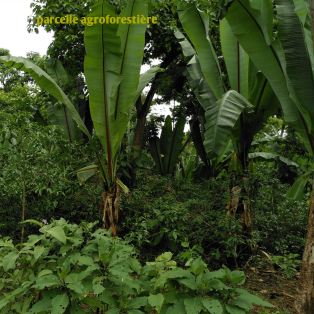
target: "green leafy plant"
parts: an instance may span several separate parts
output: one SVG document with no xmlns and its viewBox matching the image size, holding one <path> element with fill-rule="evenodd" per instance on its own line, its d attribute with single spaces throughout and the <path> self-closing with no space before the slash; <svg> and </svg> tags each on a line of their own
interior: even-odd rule
<svg viewBox="0 0 314 314">
<path fill-rule="evenodd" d="M 231 314 L 246 312 L 253 307 L 252 303 L 268 307 L 272 305 L 238 287 L 245 282 L 245 274 L 240 271 L 230 271 L 227 267 L 210 273 L 200 257 L 194 260 L 186 270 L 177 266 L 170 252 L 163 253 L 153 262 L 148 262 L 144 267 L 134 258 L 135 250 L 122 240 L 112 237 L 110 231 L 98 229 L 92 233 L 95 223 L 77 225 L 68 223 L 62 218 L 40 228 L 41 235 L 34 234 L 28 237 L 28 241 L 18 250 L 19 245 L 14 245 L 10 239 L 0 239 L 0 288 L 1 292 L 0 303 L 0 314 L 15 310 L 19 313 L 65 313 L 69 311 L 77 313 L 94 313 L 104 309 L 109 313 L 150 313 L 153 309 L 159 313 L 179 312 L 185 314 L 227 312 Z"/>
<path fill-rule="evenodd" d="M 180 117 L 172 131 L 172 124 L 171 117 L 167 116 L 164 126 L 162 128 L 160 139 L 156 137 L 150 139 L 150 152 L 155 162 L 159 174 L 164 176 L 168 174 L 171 174 L 174 168 L 181 150 L 182 145 L 183 133 L 185 122 L 185 117 Z"/>
<path fill-rule="evenodd" d="M 290 278 L 292 273 L 298 272 L 297 271 L 296 267 L 301 265 L 301 261 L 296 259 L 299 255 L 300 254 L 294 254 L 290 253 L 283 256 L 272 256 L 270 260 L 271 263 L 274 264 L 279 265 L 280 267 L 284 272 L 288 278 Z"/>
</svg>

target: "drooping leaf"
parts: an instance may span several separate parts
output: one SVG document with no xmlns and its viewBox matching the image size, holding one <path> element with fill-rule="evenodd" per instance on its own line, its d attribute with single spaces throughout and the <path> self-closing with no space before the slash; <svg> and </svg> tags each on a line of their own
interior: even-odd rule
<svg viewBox="0 0 314 314">
<path fill-rule="evenodd" d="M 29 73 L 36 82 L 41 88 L 49 93 L 53 96 L 59 101 L 61 102 L 69 109 L 71 116 L 76 122 L 78 126 L 89 138 L 91 137 L 85 125 L 74 106 L 68 98 L 61 89 L 49 75 L 39 67 L 27 60 L 19 57 L 7 56 L 0 56 L 0 61 L 9 67 L 13 67 L 18 69 Z"/>
<path fill-rule="evenodd" d="M 235 91 L 231 90 L 226 93 L 214 106 L 207 110 L 205 114 L 206 119 L 205 130 L 206 128 L 205 136 L 204 147 L 206 151 L 210 156 L 215 157 L 219 156 L 223 151 L 230 136 L 232 130 L 242 111 L 245 109 L 248 111 L 252 109 L 252 105 L 245 98 Z"/>
<path fill-rule="evenodd" d="M 99 167 L 95 165 L 91 165 L 80 169 L 76 171 L 77 175 L 80 185 L 82 184 L 88 179 L 95 174 L 95 170 Z"/>
<path fill-rule="evenodd" d="M 273 41 L 271 46 L 268 45 L 265 39 L 262 29 L 259 24 L 263 19 L 261 12 L 252 7 L 249 0 L 239 0 L 232 3 L 230 7 L 226 18 L 231 28 L 233 33 L 237 38 L 241 46 L 249 56 L 257 67 L 261 70 L 269 82 L 273 90 L 280 102 L 284 112 L 285 122 L 293 127 L 301 136 L 308 150 L 311 151 L 311 146 L 309 137 L 307 135 L 305 130 L 307 126 L 303 116 L 303 113 L 299 111 L 296 105 L 289 96 L 287 85 L 281 66 L 281 57 L 275 51 L 275 43 L 278 41 Z"/>
<path fill-rule="evenodd" d="M 155 76 L 158 72 L 163 72 L 164 70 L 164 69 L 157 67 L 152 67 L 144 73 L 140 75 L 139 81 L 136 92 L 134 96 L 134 98 L 133 102 L 135 103 L 137 99 L 141 94 L 143 90 L 146 86 Z"/>
<path fill-rule="evenodd" d="M 219 64 L 218 59 L 214 50 L 208 34 L 209 28 L 209 17 L 205 13 L 200 11 L 196 9 L 195 4 L 189 6 L 183 11 L 178 11 L 179 17 L 183 27 L 186 33 L 193 44 L 199 58 L 201 67 L 205 78 L 207 82 L 217 99 L 220 99 L 224 93 L 223 85 L 221 77 L 221 72 Z"/>
<path fill-rule="evenodd" d="M 304 188 L 306 184 L 310 178 L 313 174 L 313 170 L 309 170 L 298 178 L 294 183 L 287 193 L 287 198 L 291 198 L 297 200 L 297 201 L 301 201 L 303 200 L 304 192 Z"/>
</svg>

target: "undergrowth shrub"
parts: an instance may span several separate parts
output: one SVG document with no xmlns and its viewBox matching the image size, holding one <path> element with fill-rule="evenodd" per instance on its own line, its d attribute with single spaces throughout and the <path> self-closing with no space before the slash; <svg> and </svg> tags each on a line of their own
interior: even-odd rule
<svg viewBox="0 0 314 314">
<path fill-rule="evenodd" d="M 274 170 L 262 165 L 263 166 L 256 166 L 256 170 L 250 179 L 251 184 L 250 189 L 252 195 L 252 199 L 254 223 L 254 228 L 257 232 L 257 241 L 259 246 L 268 252 L 278 255 L 282 255 L 289 253 L 298 254 L 302 256 L 305 243 L 305 237 L 307 229 L 308 213 L 308 204 L 306 203 L 310 198 L 310 193 L 306 193 L 303 201 L 299 202 L 292 200 L 286 198 L 286 192 L 290 189 L 290 185 L 286 184 L 281 184 Z"/>
<path fill-rule="evenodd" d="M 178 182 L 167 177 L 143 175 L 139 177 L 138 188 L 134 190 L 131 196 L 122 195 L 120 204 L 121 216 L 119 227 L 119 234 L 132 243 L 140 250 L 140 257 L 146 260 L 152 259 L 166 249 L 171 250 L 179 262 L 183 263 L 189 260 L 194 253 L 201 256 L 215 268 L 220 267 L 221 263 L 229 263 L 235 265 L 234 259 L 237 255 L 235 246 L 240 244 L 247 245 L 238 233 L 241 229 L 241 219 L 228 218 L 226 214 L 226 206 L 228 202 L 228 185 L 226 181 L 220 180 L 216 182 L 211 180 L 194 183 Z"/>
<path fill-rule="evenodd" d="M 101 229 L 91 232 L 96 223 L 69 224 L 63 218 L 42 227 L 39 234 L 29 235 L 27 243 L 15 245 L 8 239 L 0 239 L 0 314 L 9 313 L 37 314 L 53 313 L 104 313 L 113 314 L 126 313 L 130 314 L 153 313 L 169 314 L 228 313 L 232 314 L 247 313 L 253 307 L 252 303 L 272 307 L 272 305 L 240 288 L 245 281 L 245 274 L 241 271 L 231 271 L 225 266 L 217 271 L 210 272 L 200 257 L 192 261 L 188 269 L 178 268 L 169 251 L 156 258 L 154 262 L 147 262 L 143 267 L 136 258 L 134 247 L 120 239 L 111 237 L 109 232 Z"/>
</svg>

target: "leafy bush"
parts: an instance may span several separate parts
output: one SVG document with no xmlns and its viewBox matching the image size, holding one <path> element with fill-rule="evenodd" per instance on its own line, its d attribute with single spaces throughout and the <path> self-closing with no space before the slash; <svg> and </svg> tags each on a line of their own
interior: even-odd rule
<svg viewBox="0 0 314 314">
<path fill-rule="evenodd" d="M 122 235 L 140 249 L 140 254 L 146 261 L 152 256 L 156 256 L 165 250 L 165 247 L 175 253 L 181 262 L 187 261 L 190 257 L 189 250 L 180 244 L 188 242 L 191 248 L 198 248 L 198 252 L 204 259 L 208 258 L 215 262 L 214 268 L 218 268 L 216 261 L 227 263 L 230 257 L 230 264 L 234 264 L 234 259 L 237 255 L 235 249 L 235 244 L 245 244 L 243 239 L 237 233 L 241 230 L 240 219 L 232 219 L 227 217 L 225 207 L 228 202 L 228 184 L 222 180 L 216 181 L 203 181 L 195 183 L 178 182 L 165 177 L 140 174 L 138 188 L 134 190 L 131 197 L 122 194 L 120 206 L 121 216 L 119 227 L 119 235 Z"/>
<path fill-rule="evenodd" d="M 258 233 L 258 245 L 263 248 L 268 252 L 278 255 L 282 255 L 287 252 L 302 255 L 305 243 L 305 237 L 307 228 L 308 214 L 308 206 L 305 202 L 311 197 L 308 193 L 303 201 L 299 202 L 287 199 L 286 194 L 290 187 L 288 184 L 281 184 L 278 178 L 276 178 L 276 171 L 265 166 L 257 166 L 255 174 L 250 177 L 250 193 L 252 197 L 251 201 L 253 205 L 254 223 L 254 228 Z"/>
<path fill-rule="evenodd" d="M 200 257 L 190 263 L 190 268 L 184 269 L 177 267 L 176 262 L 171 260 L 172 254 L 168 252 L 161 255 L 153 262 L 148 262 L 143 267 L 134 257 L 135 249 L 124 241 L 110 236 L 110 232 L 100 229 L 93 232 L 94 223 L 69 224 L 63 218 L 44 226 L 39 230 L 42 234 L 29 236 L 27 241 L 18 251 L 19 244 L 15 246 L 9 239 L 1 239 L 0 244 L 0 288 L 1 292 L 0 303 L 1 314 L 14 312 L 26 314 L 40 313 L 93 313 L 106 310 L 108 314 L 126 313 L 131 314 L 150 313 L 154 310 L 161 314 L 182 313 L 192 314 L 203 313 L 246 313 L 253 307 L 251 303 L 271 307 L 271 304 L 239 288 L 245 281 L 245 274 L 240 271 L 230 271 L 227 267 L 210 273 Z"/>
</svg>

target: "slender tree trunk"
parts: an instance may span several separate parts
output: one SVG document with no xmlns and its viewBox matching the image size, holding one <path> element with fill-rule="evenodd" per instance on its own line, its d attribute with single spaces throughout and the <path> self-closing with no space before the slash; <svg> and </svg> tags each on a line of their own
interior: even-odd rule
<svg viewBox="0 0 314 314">
<path fill-rule="evenodd" d="M 295 309 L 298 314 L 314 314 L 314 288 L 313 284 L 314 276 L 314 194 L 314 178 L 313 181 L 311 200 L 309 209 L 308 228 L 306 238 L 306 242 L 304 251 L 303 256 L 301 269 L 300 276 L 297 287 L 297 292 L 295 297 L 295 301 L 294 305 Z"/>
</svg>

